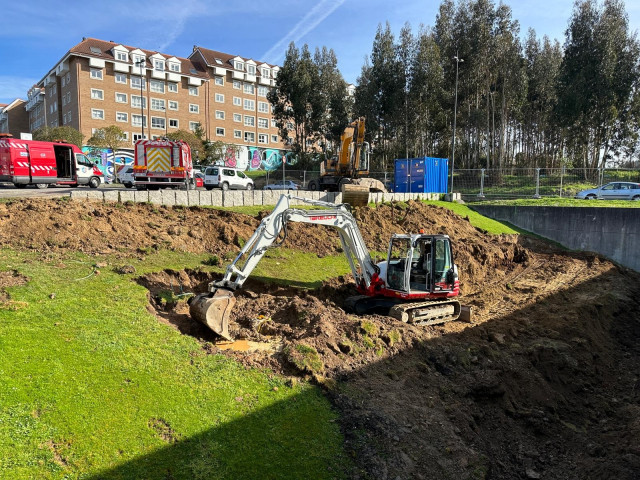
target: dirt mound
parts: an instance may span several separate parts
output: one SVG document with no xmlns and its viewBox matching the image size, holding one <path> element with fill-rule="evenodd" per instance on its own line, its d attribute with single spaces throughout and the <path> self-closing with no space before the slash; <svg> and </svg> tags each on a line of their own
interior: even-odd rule
<svg viewBox="0 0 640 480">
<path fill-rule="evenodd" d="M 382 479 L 409 478 L 602 478 L 633 479 L 640 470 L 640 385 L 640 323 L 638 319 L 640 276 L 591 254 L 568 253 L 542 241 L 520 236 L 488 236 L 448 210 L 413 203 L 356 209 L 355 215 L 369 249 L 385 252 L 390 234 L 419 231 L 450 234 L 460 274 L 463 304 L 474 305 L 474 323 L 453 322 L 437 327 L 413 327 L 379 315 L 355 316 L 344 313 L 344 299 L 354 293 L 351 276 L 332 279 L 315 291 L 265 284 L 250 279 L 238 294 L 231 333 L 240 340 L 234 344 L 220 343 L 209 330 L 189 319 L 185 293 L 204 291 L 211 277 L 198 271 L 161 272 L 138 279 L 150 290 L 151 308 L 161 320 L 200 340 L 206 352 L 230 354 L 248 366 L 267 367 L 284 374 L 312 377 L 325 386 L 341 414 L 342 427 L 359 469 L 353 477 Z M 234 251 L 253 233 L 261 218 L 208 209 L 173 209 L 144 205 L 126 206 L 31 200 L 0 205 L 0 244 L 50 250 L 71 248 L 91 253 L 120 251 L 126 255 L 152 248 L 170 248 L 219 256 Z M 324 255 L 340 252 L 340 244 L 334 232 L 303 225 L 291 225 L 285 246 Z"/>
</svg>

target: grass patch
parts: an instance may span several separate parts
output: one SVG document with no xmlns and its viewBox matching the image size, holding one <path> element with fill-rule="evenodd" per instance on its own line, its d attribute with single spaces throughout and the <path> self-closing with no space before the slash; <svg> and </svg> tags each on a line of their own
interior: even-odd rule
<svg viewBox="0 0 640 480">
<path fill-rule="evenodd" d="M 313 347 L 303 344 L 297 344 L 296 346 L 285 348 L 285 354 L 288 360 L 301 371 L 311 374 L 320 374 L 324 369 L 324 365 L 317 351 Z"/>
<path fill-rule="evenodd" d="M 132 280 L 131 275 L 120 275 L 105 267 L 93 274 L 97 262 L 122 263 L 122 257 L 89 258 L 79 254 L 40 257 L 33 253 L 5 249 L 0 251 L 0 271 L 16 271 L 29 279 L 27 285 L 6 288 L 12 300 L 23 306 L 17 310 L 0 310 L 0 468 L 3 478 L 61 479 L 66 478 L 104 479 L 147 478 L 195 479 L 274 478 L 345 478 L 349 462 L 342 450 L 342 438 L 330 405 L 319 389 L 304 382 L 287 384 L 285 380 L 266 371 L 248 370 L 224 356 L 206 354 L 196 340 L 162 324 L 147 311 L 147 291 Z M 199 267 L 208 256 L 159 251 L 140 259 L 127 259 L 138 275 L 167 268 L 181 269 Z"/>
<path fill-rule="evenodd" d="M 567 207 L 590 207 L 625 208 L 640 208 L 640 202 L 625 200 L 583 200 L 571 198 L 554 198 L 544 197 L 546 198 L 534 199 L 495 200 L 481 202 L 482 204 L 493 205 L 528 206 L 544 206 Z"/>
<path fill-rule="evenodd" d="M 474 211 L 467 205 L 450 202 L 438 201 L 424 201 L 423 203 L 430 205 L 434 205 L 446 208 L 450 210 L 464 218 L 468 218 L 469 222 L 475 227 L 491 234 L 516 234 L 522 232 L 511 225 L 488 218 Z"/>
</svg>

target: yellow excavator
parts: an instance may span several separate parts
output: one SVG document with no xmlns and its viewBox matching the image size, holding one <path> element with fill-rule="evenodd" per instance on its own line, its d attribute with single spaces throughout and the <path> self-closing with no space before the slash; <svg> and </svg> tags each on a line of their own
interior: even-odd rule
<svg viewBox="0 0 640 480">
<path fill-rule="evenodd" d="M 343 202 L 358 205 L 362 204 L 359 197 L 368 197 L 368 192 L 387 192 L 383 182 L 373 178 L 369 178 L 369 144 L 364 141 L 365 131 L 365 117 L 359 117 L 348 125 L 342 134 L 340 140 L 340 145 L 337 155 L 324 161 L 320 166 L 320 178 L 310 180 L 308 184 L 308 190 L 315 191 L 340 191 L 344 194 Z M 349 201 L 350 197 L 354 201 Z"/>
</svg>

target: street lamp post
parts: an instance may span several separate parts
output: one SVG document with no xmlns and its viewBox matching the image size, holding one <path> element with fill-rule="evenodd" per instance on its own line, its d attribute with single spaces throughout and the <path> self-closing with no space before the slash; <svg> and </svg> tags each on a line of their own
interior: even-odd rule
<svg viewBox="0 0 640 480">
<path fill-rule="evenodd" d="M 459 57 L 457 53 L 453 58 L 456 62 L 456 72 L 455 89 L 454 112 L 453 140 L 452 151 L 451 174 L 451 183 L 450 192 L 453 196 L 453 188 L 454 168 L 455 158 L 456 136 L 456 131 L 457 109 L 457 97 L 458 81 L 458 77 L 459 63 L 465 61 Z"/>
<path fill-rule="evenodd" d="M 143 87 L 143 83 L 145 79 L 143 77 L 142 70 L 146 63 L 146 59 L 140 59 L 135 62 L 136 66 L 140 67 L 140 90 L 141 112 L 141 125 L 142 139 L 144 139 L 144 106 Z"/>
</svg>

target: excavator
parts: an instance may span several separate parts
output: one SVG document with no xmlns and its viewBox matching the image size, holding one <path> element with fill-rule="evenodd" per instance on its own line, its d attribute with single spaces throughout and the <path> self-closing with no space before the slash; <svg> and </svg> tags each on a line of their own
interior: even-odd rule
<svg viewBox="0 0 640 480">
<path fill-rule="evenodd" d="M 387 192 L 383 183 L 377 179 L 365 177 L 369 174 L 369 144 L 364 141 L 365 131 L 365 117 L 359 117 L 347 126 L 341 136 L 339 149 L 337 155 L 324 161 L 321 165 L 320 178 L 309 181 L 308 190 L 342 191 L 345 196 L 353 192 Z"/>
<path fill-rule="evenodd" d="M 358 295 L 348 298 L 345 303 L 346 310 L 357 314 L 382 313 L 407 323 L 429 325 L 455 320 L 460 316 L 461 306 L 456 298 L 460 292 L 457 267 L 454 262 L 450 238 L 444 234 L 430 235 L 423 232 L 415 234 L 393 234 L 389 243 L 387 260 L 377 263 L 373 261 L 354 218 L 347 204 L 336 204 L 296 197 L 291 194 L 283 194 L 279 199 L 272 213 L 265 218 L 226 270 L 222 280 L 211 282 L 208 286 L 208 291 L 191 298 L 189 304 L 191 317 L 207 326 L 221 337 L 232 340 L 229 330 L 230 313 L 236 303 L 234 292 L 240 289 L 270 247 L 282 245 L 287 236 L 287 227 L 290 221 L 325 226 L 337 230 L 354 278 Z M 291 205 L 294 200 L 322 209 L 301 209 Z"/>
</svg>

